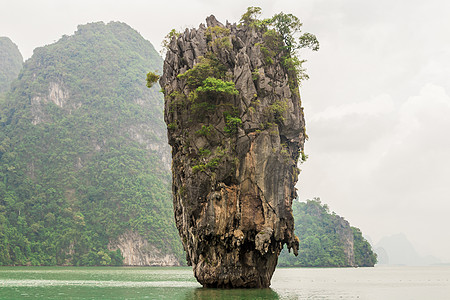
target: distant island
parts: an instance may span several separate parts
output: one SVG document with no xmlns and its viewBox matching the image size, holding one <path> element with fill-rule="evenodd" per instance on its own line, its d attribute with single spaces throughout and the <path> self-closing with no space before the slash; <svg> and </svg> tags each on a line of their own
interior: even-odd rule
<svg viewBox="0 0 450 300">
<path fill-rule="evenodd" d="M 420 255 L 408 239 L 406 235 L 402 233 L 398 233 L 390 236 L 386 236 L 382 238 L 374 245 L 374 249 L 378 256 L 378 264 L 383 265 L 398 265 L 421 266 L 440 264 L 441 260 L 431 255 L 424 256 Z"/>
<path fill-rule="evenodd" d="M 319 198 L 304 202 L 294 201 L 293 205 L 293 209 L 295 224 L 295 233 L 299 239 L 299 255 L 296 257 L 284 249 L 280 255 L 278 265 L 282 267 L 373 267 L 377 262 L 377 257 L 368 241 L 362 235 L 361 231 L 357 228 L 351 226 L 345 219 L 330 211 L 326 204 L 322 204 Z"/>
</svg>

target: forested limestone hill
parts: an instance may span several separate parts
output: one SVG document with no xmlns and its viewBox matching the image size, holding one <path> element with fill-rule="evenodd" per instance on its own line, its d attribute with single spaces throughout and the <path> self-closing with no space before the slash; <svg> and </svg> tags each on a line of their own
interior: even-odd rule
<svg viewBox="0 0 450 300">
<path fill-rule="evenodd" d="M 0 37 L 0 94 L 7 92 L 9 89 L 11 82 L 16 79 L 22 67 L 23 62 L 23 58 L 18 48 L 9 38 L 5 37 Z"/>
<path fill-rule="evenodd" d="M 349 223 L 343 218 L 334 213 L 330 213 L 327 205 L 321 203 L 320 199 L 316 198 L 305 202 L 293 201 L 293 209 L 295 224 L 295 233 L 299 239 L 299 254 L 296 258 L 293 254 L 290 254 L 284 249 L 279 257 L 278 266 L 293 267 L 293 266 L 310 267 L 373 267 L 376 262 L 376 255 L 373 251 L 371 246 L 363 236 L 360 230 L 355 227 L 351 227 Z"/>
<path fill-rule="evenodd" d="M 170 184 L 170 155 L 163 118 L 163 99 L 158 87 L 148 89 L 145 85 L 146 73 L 150 70 L 161 71 L 162 61 L 152 45 L 126 24 L 117 22 L 106 24 L 100 22 L 79 26 L 73 36 L 64 36 L 56 43 L 35 49 L 33 56 L 26 63 L 0 109 L 0 265 L 143 265 L 178 265 L 182 259 L 181 243 L 174 226 Z"/>
</svg>

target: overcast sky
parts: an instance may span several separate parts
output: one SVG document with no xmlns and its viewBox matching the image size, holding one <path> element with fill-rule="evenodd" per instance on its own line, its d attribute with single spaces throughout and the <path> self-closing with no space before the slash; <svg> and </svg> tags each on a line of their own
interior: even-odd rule
<svg viewBox="0 0 450 300">
<path fill-rule="evenodd" d="M 191 1 L 183 0 L 160 1 L 138 0 L 80 0 L 74 1 L 52 0 L 0 0 L 0 36 L 8 36 L 17 44 L 25 59 L 30 57 L 34 48 L 55 42 L 64 34 L 71 35 L 78 25 L 96 21 L 123 21 L 136 29 L 159 50 L 162 38 L 173 28 L 197 27 L 208 15 L 213 14 L 221 21 L 237 22 L 248 6 L 262 6 L 264 18 L 281 11 L 298 16 L 304 22 L 304 30 L 316 34 L 321 44 L 321 50 L 316 53 L 304 52 L 310 80 L 304 82 L 301 91 L 307 124 L 307 132 L 310 138 L 306 145 L 309 160 L 303 165 L 298 186 L 301 200 L 319 197 L 338 214 L 345 217 L 352 225 L 358 227 L 376 243 L 381 237 L 404 232 L 422 254 L 433 254 L 450 263 L 450 39 L 450 1 L 441 0 L 381 0 L 377 1 L 351 0 L 232 1 L 202 0 Z"/>
</svg>

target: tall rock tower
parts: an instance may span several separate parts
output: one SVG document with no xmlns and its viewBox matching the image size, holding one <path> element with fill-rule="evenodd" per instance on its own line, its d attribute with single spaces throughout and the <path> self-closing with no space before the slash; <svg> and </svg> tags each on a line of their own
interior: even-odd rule
<svg viewBox="0 0 450 300">
<path fill-rule="evenodd" d="M 169 45 L 160 82 L 165 94 L 165 119 L 168 129 L 169 143 L 172 147 L 173 198 L 176 223 L 187 255 L 188 264 L 192 264 L 196 278 L 204 287 L 268 287 L 277 263 L 278 256 L 284 244 L 297 253 L 298 240 L 294 233 L 294 224 L 291 206 L 296 194 L 295 186 L 299 172 L 297 162 L 302 153 L 305 137 L 305 124 L 298 89 L 297 75 L 288 66 L 289 52 L 282 50 L 283 41 L 281 35 L 272 30 L 246 24 L 220 24 L 213 15 L 207 18 L 207 26 L 201 24 L 198 29 L 191 29 L 173 37 Z"/>
</svg>

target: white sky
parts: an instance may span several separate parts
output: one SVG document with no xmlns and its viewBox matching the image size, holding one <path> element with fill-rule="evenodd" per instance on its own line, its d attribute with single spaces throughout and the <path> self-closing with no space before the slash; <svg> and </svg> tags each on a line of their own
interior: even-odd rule
<svg viewBox="0 0 450 300">
<path fill-rule="evenodd" d="M 72 34 L 78 25 L 96 21 L 122 21 L 136 29 L 159 50 L 162 38 L 173 28 L 197 27 L 209 14 L 214 14 L 220 22 L 236 22 L 248 6 L 262 6 L 264 18 L 281 11 L 298 16 L 304 22 L 304 30 L 316 34 L 322 45 L 318 53 L 303 53 L 308 60 L 306 66 L 311 79 L 303 83 L 302 94 L 310 140 L 305 144 L 309 160 L 303 165 L 298 186 L 301 200 L 318 196 L 336 212 L 377 242 L 381 237 L 404 232 L 422 254 L 433 254 L 450 263 L 450 1 L 441 0 L 381 0 L 377 1 L 353 0 L 250 1 L 186 0 L 157 1 L 141 0 L 39 0 L 0 0 L 0 36 L 8 36 L 18 45 L 25 59 L 30 57 L 34 48 L 55 42 L 64 34 Z"/>
</svg>

